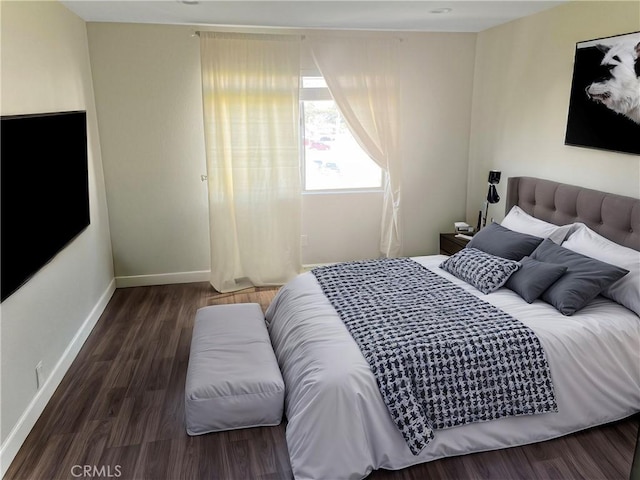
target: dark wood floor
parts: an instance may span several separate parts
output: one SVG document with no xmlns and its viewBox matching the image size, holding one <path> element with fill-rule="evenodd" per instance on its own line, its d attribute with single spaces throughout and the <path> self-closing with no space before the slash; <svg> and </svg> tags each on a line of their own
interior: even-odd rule
<svg viewBox="0 0 640 480">
<path fill-rule="evenodd" d="M 255 289 L 227 295 L 219 295 L 206 283 L 120 289 L 116 291 L 104 313 L 7 472 L 5 479 L 71 479 L 75 478 L 166 479 L 288 479 L 292 477 L 285 440 L 285 426 L 248 429 L 190 437 L 186 435 L 184 424 L 184 387 L 194 314 L 202 306 L 224 303 L 259 302 L 265 309 L 275 294 L 275 289 Z M 629 479 L 638 434 L 639 416 L 540 444 L 441 460 L 396 472 L 376 471 L 370 479 L 548 479 Z"/>
</svg>

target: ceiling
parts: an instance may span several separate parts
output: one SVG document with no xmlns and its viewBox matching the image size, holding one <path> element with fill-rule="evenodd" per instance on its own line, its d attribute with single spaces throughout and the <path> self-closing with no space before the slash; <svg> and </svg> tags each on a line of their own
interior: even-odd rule
<svg viewBox="0 0 640 480">
<path fill-rule="evenodd" d="M 418 0 L 410 1 L 330 1 L 326 0 L 284 1 L 263 0 L 259 1 L 237 0 L 231 1 L 201 0 L 197 3 L 174 0 L 134 1 L 92 0 L 65 0 L 63 4 L 86 21 L 194 25 L 215 25 L 264 27 L 344 29 L 451 32 L 476 32 L 562 4 L 566 1 L 525 0 L 509 1 Z M 452 10 L 447 13 L 433 13 L 442 8 Z"/>
</svg>

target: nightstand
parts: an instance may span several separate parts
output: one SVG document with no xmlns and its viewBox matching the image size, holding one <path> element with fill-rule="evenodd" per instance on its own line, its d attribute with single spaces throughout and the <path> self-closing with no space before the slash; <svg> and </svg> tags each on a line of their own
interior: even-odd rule
<svg viewBox="0 0 640 480">
<path fill-rule="evenodd" d="M 465 247 L 469 241 L 468 239 L 457 237 L 455 233 L 440 233 L 440 254 L 447 255 L 452 255 L 456 253 Z"/>
</svg>

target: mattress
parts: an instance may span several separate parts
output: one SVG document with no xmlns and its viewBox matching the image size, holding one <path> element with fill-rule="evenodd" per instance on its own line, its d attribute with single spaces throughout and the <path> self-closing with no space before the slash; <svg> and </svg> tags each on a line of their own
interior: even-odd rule
<svg viewBox="0 0 640 480">
<path fill-rule="evenodd" d="M 414 257 L 422 265 L 521 321 L 535 332 L 545 350 L 555 388 L 558 412 L 528 416 L 507 418 L 435 431 L 434 439 L 417 455 L 412 454 L 389 414 L 378 389 L 373 375 L 354 340 L 325 296 L 312 273 L 304 273 L 282 287 L 266 313 L 271 339 L 286 386 L 285 412 L 288 420 L 286 435 L 292 469 L 296 479 L 364 479 L 374 468 L 397 469 L 445 457 L 534 443 L 624 418 L 640 410 L 640 318 L 629 310 L 609 300 L 599 297 L 573 316 L 565 317 L 551 306 L 539 300 L 529 305 L 512 291 L 502 288 L 488 296 L 437 267 L 446 256 Z"/>
</svg>

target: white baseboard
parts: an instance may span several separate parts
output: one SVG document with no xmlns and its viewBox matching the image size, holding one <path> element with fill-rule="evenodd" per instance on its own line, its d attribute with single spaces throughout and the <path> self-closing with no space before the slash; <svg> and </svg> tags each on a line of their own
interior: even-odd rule
<svg viewBox="0 0 640 480">
<path fill-rule="evenodd" d="M 0 478 L 4 476 L 14 458 L 49 401 L 103 312 L 116 289 L 116 283 L 114 278 L 110 283 L 66 349 L 41 388 L 32 400 L 0 448 Z"/>
<path fill-rule="evenodd" d="M 210 271 L 200 271 L 182 272 L 159 274 L 128 276 L 119 276 L 115 278 L 116 282 L 116 288 L 124 288 L 142 286 L 162 285 L 182 283 L 202 282 L 210 280 Z"/>
</svg>

